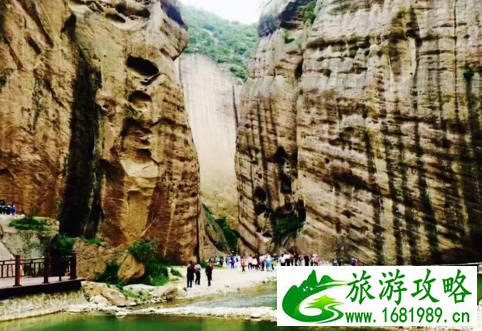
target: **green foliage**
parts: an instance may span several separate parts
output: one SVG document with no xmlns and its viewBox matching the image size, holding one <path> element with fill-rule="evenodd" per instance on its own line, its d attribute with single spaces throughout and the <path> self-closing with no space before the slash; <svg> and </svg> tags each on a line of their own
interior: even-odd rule
<svg viewBox="0 0 482 331">
<path fill-rule="evenodd" d="M 475 74 L 473 69 L 466 67 L 463 71 L 463 75 L 466 81 L 471 81 L 473 78 Z"/>
<path fill-rule="evenodd" d="M 142 278 L 136 280 L 132 280 L 131 283 L 141 283 L 156 286 L 161 286 L 165 284 L 169 281 L 168 268 L 171 264 L 155 257 L 155 248 L 157 245 L 157 241 L 150 242 L 143 240 L 139 240 L 132 245 L 128 250 L 135 258 L 139 262 L 144 264 L 146 269 L 145 274 Z"/>
<path fill-rule="evenodd" d="M 145 277 L 145 281 L 141 283 L 143 283 L 148 285 L 157 286 L 162 286 L 168 283 L 169 281 L 169 276 L 164 274 L 160 274 L 156 275 L 147 275 L 149 276 Z M 166 272 L 167 274 L 167 268 L 165 268 Z"/>
<path fill-rule="evenodd" d="M 310 22 L 310 24 L 313 24 L 317 16 L 315 12 L 316 2 L 311 2 L 305 7 L 304 14 L 304 21 L 306 22 Z"/>
<path fill-rule="evenodd" d="M 75 238 L 73 238 L 63 235 L 59 235 L 58 238 L 57 245 L 57 249 L 61 257 L 62 256 L 67 256 L 72 254 L 73 252 L 73 247 L 75 242 Z"/>
<path fill-rule="evenodd" d="M 200 264 L 203 269 L 204 269 L 208 266 L 208 262 L 204 261 L 206 260 L 201 260 L 203 261 L 200 261 Z"/>
<path fill-rule="evenodd" d="M 239 239 L 234 231 L 226 224 L 220 228 L 224 229 L 223 230 L 224 235 L 226 239 L 231 250 L 232 251 L 237 251 L 237 247 L 238 239 Z M 223 219 L 225 224 L 226 220 L 225 218 Z"/>
<path fill-rule="evenodd" d="M 230 251 L 237 251 L 237 244 L 239 239 L 235 232 L 231 229 L 227 223 L 227 219 L 225 218 L 216 219 L 212 214 L 211 210 L 205 205 L 203 205 L 203 207 L 205 214 L 208 219 L 208 221 L 212 223 L 213 222 L 217 224 L 222 231 L 225 238 Z"/>
<path fill-rule="evenodd" d="M 129 280 L 129 284 L 145 284 L 155 286 L 161 286 L 165 284 L 169 281 L 168 268 L 170 264 L 167 262 L 159 259 L 155 257 L 155 248 L 157 245 L 157 241 L 150 242 L 143 240 L 139 240 L 129 247 L 128 252 L 133 255 L 136 260 L 145 265 L 145 275 L 141 278 Z M 115 261 L 111 261 L 106 264 L 106 268 L 104 272 L 97 274 L 95 281 L 108 283 L 122 288 L 125 284 L 119 279 L 118 275 L 120 267 L 119 263 Z M 176 271 L 172 271 L 173 275 Z"/>
<path fill-rule="evenodd" d="M 177 270 L 172 268 L 171 269 L 171 274 L 174 276 L 178 277 L 182 277 L 181 273 Z"/>
<path fill-rule="evenodd" d="M 122 281 L 119 279 L 118 274 L 120 267 L 120 265 L 115 261 L 110 261 L 106 263 L 106 267 L 103 273 L 98 273 L 94 279 L 94 281 L 99 282 L 116 285 L 120 287 L 124 285 Z"/>
<path fill-rule="evenodd" d="M 98 238 L 94 238 L 90 239 L 82 238 L 82 240 L 90 245 L 98 246 L 102 246 L 102 241 Z"/>
<path fill-rule="evenodd" d="M 231 67 L 230 70 L 236 77 L 244 79 L 245 78 L 248 76 L 248 72 L 246 70 L 240 69 L 233 67 Z"/>
<path fill-rule="evenodd" d="M 19 230 L 45 231 L 47 226 L 47 221 L 44 219 L 37 219 L 32 215 L 28 215 L 24 217 L 24 218 L 12 221 L 9 225 Z"/>
<path fill-rule="evenodd" d="M 357 50 L 356 48 L 353 48 L 349 49 L 349 55 L 351 58 L 355 58 L 357 54 Z"/>
<path fill-rule="evenodd" d="M 291 217 L 289 218 L 281 219 L 276 222 L 275 227 L 275 233 L 282 235 L 286 234 L 287 233 L 295 233 L 301 229 L 303 225 L 303 223 L 296 217 Z"/>
<path fill-rule="evenodd" d="M 139 292 L 127 290 L 123 288 L 122 287 L 121 291 L 126 297 L 131 299 L 138 303 L 150 303 L 151 299 L 151 295 L 149 291 L 139 291 Z"/>
<path fill-rule="evenodd" d="M 251 25 L 245 25 L 238 22 L 234 22 L 226 20 L 212 13 L 208 12 L 188 6 L 182 6 L 183 17 L 188 25 L 190 38 L 188 46 L 185 51 L 187 53 L 199 53 L 204 54 L 210 57 L 219 64 L 227 68 L 239 78 L 243 79 L 247 78 L 248 64 L 256 47 L 258 40 L 257 28 L 255 24 Z"/>
<path fill-rule="evenodd" d="M 273 241 L 278 245 L 282 243 L 283 239 L 289 237 L 296 238 L 303 227 L 304 223 L 300 218 L 295 215 L 293 216 L 282 219 L 277 220 L 274 224 L 273 229 Z"/>
<path fill-rule="evenodd" d="M 134 243 L 128 250 L 130 254 L 131 254 L 135 257 L 138 262 L 144 263 L 149 260 L 154 258 L 154 250 L 157 244 L 158 243 L 154 241 L 152 242 L 148 242 L 144 240 L 139 240 Z"/>
<path fill-rule="evenodd" d="M 283 36 L 285 44 L 287 44 L 292 43 L 295 39 L 291 37 L 288 31 L 285 31 Z"/>
</svg>

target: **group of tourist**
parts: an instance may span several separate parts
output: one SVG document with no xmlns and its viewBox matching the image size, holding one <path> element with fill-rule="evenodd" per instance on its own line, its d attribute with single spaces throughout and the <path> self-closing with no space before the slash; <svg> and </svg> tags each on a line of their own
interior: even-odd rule
<svg viewBox="0 0 482 331">
<path fill-rule="evenodd" d="M 312 266 L 329 265 L 330 263 L 326 260 L 320 258 L 317 254 L 306 255 L 302 255 L 286 253 L 280 256 L 280 266 Z M 344 265 L 342 260 L 338 258 L 334 258 L 331 263 L 332 266 L 340 266 Z M 354 266 L 359 266 L 359 260 L 353 256 L 350 260 L 349 265 Z"/>
<path fill-rule="evenodd" d="M 198 262 L 195 266 L 193 262 L 190 262 L 187 268 L 187 287 L 191 289 L 193 284 L 193 280 L 195 285 L 201 285 L 201 272 L 202 268 L 200 264 Z M 211 260 L 205 270 L 206 275 L 208 282 L 208 286 L 211 286 L 212 276 L 212 274 L 214 269 L 214 265 L 212 261 Z"/>
<path fill-rule="evenodd" d="M 12 215 L 16 215 L 16 207 L 14 203 L 12 202 L 11 202 L 7 204 L 6 203 L 4 200 L 0 200 L 0 214 Z"/>
<path fill-rule="evenodd" d="M 254 256 L 254 257 L 249 255 L 249 256 L 242 258 L 241 262 L 242 272 L 246 272 L 246 268 L 249 270 L 274 271 L 275 260 L 274 259 L 270 254 L 262 254 L 264 255 Z"/>
<path fill-rule="evenodd" d="M 224 263 L 228 268 L 235 269 L 241 267 L 243 272 L 250 270 L 272 271 L 276 265 L 285 266 L 310 266 L 331 265 L 328 261 L 320 258 L 317 254 L 303 255 L 287 253 L 284 253 L 279 256 L 267 254 L 242 256 L 236 255 L 225 257 L 219 257 L 208 260 L 218 266 L 223 267 Z M 343 266 L 345 262 L 338 258 L 334 258 L 331 263 L 332 266 Z M 359 260 L 353 256 L 348 264 L 348 265 L 355 266 L 359 266 Z"/>
</svg>

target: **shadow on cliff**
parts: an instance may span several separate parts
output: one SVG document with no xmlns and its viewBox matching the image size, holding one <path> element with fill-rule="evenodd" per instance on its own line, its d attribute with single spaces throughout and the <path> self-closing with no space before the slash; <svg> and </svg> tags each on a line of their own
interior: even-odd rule
<svg viewBox="0 0 482 331">
<path fill-rule="evenodd" d="M 95 102 L 95 94 L 101 83 L 100 73 L 92 71 L 87 61 L 80 55 L 74 89 L 74 102 L 71 117 L 71 138 L 69 146 L 69 157 L 67 167 L 67 175 L 62 207 L 59 217 L 60 225 L 60 233 L 73 237 L 95 238 L 99 222 L 103 215 L 100 202 L 100 184 L 102 173 L 100 162 L 96 152 L 96 145 L 99 132 L 100 108 Z"/>
</svg>

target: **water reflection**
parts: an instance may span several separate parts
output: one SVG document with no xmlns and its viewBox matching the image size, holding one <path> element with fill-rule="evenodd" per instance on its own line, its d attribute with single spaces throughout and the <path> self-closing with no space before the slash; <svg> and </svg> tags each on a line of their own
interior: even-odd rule
<svg viewBox="0 0 482 331">
<path fill-rule="evenodd" d="M 121 319 L 113 317 L 60 314 L 37 318 L 1 323 L 0 326 L 0 331 L 162 331 L 274 331 L 287 331 L 308 330 L 308 328 L 299 328 L 277 327 L 275 323 L 246 321 L 229 319 L 201 318 L 173 317 L 145 316 L 128 317 Z M 327 331 L 333 330 L 340 331 L 346 330 L 346 328 L 328 328 L 326 327 L 322 330 Z M 371 329 L 363 328 L 357 328 L 361 331 L 366 331 Z"/>
<path fill-rule="evenodd" d="M 19 320 L 10 322 L 0 323 L 0 331 L 156 331 L 160 330 L 165 331 L 256 331 L 264 331 L 275 330 L 276 325 L 272 323 L 253 323 L 240 320 L 212 319 L 177 317 L 135 316 L 118 319 L 114 317 L 96 316 L 80 315 L 60 314 L 36 318 Z"/>
</svg>

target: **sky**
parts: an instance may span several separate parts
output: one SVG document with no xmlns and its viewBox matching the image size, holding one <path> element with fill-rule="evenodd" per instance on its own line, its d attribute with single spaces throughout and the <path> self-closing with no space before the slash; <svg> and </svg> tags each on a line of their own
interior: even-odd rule
<svg viewBox="0 0 482 331">
<path fill-rule="evenodd" d="M 257 23 L 260 15 L 260 6 L 261 0 L 179 0 L 184 4 L 194 6 L 214 13 L 226 19 L 247 24 Z"/>
</svg>

